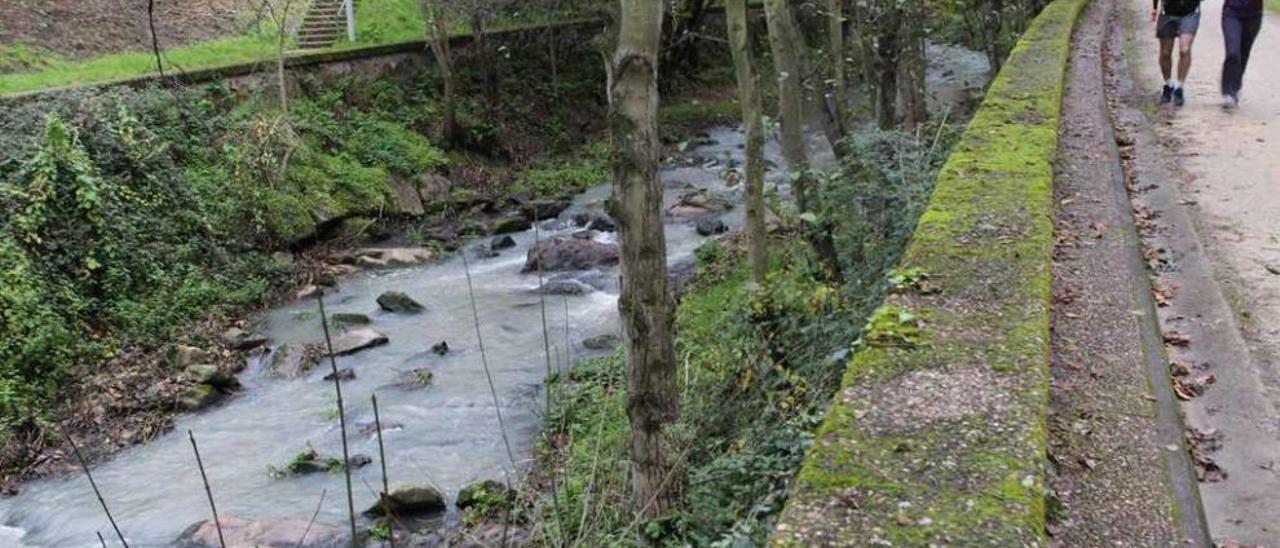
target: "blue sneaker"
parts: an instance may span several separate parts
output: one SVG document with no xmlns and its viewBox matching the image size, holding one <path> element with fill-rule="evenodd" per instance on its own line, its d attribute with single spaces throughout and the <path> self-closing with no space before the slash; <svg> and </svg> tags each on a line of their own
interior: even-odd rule
<svg viewBox="0 0 1280 548">
<path fill-rule="evenodd" d="M 1185 103 L 1184 89 L 1180 87 L 1173 90 L 1173 99 L 1175 106 L 1179 107 L 1183 107 Z"/>
</svg>

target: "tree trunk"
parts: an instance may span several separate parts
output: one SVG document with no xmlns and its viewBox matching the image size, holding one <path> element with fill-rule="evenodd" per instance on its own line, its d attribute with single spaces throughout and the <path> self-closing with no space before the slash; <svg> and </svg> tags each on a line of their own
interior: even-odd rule
<svg viewBox="0 0 1280 548">
<path fill-rule="evenodd" d="M 817 204 L 804 135 L 804 89 L 802 78 L 804 72 L 803 51 L 797 51 L 799 40 L 796 34 L 797 27 L 792 17 L 788 0 L 765 0 L 764 5 L 779 88 L 778 97 L 780 118 L 782 129 L 782 148 L 792 182 L 792 190 L 799 210 L 803 213 L 815 211 Z M 841 271 L 829 225 L 820 222 L 806 224 L 806 235 L 828 276 L 836 280 L 841 279 Z M 837 148 L 837 140 L 832 140 L 832 147 Z"/>
<path fill-rule="evenodd" d="M 899 83 L 903 100 L 903 125 L 906 130 L 914 131 L 927 120 L 928 113 L 927 106 L 926 73 L 927 67 L 923 0 L 908 0 L 902 27 L 903 44 L 900 67 L 901 73 Z"/>
<path fill-rule="evenodd" d="M 497 65 L 497 60 L 493 54 L 490 46 L 485 19 L 486 15 L 481 10 L 477 10 L 471 17 L 471 25 L 476 47 L 479 52 L 479 58 L 485 81 L 485 94 L 490 112 L 498 108 L 499 96 L 499 87 Z"/>
<path fill-rule="evenodd" d="M 752 52 L 748 26 L 746 0 L 726 0 L 726 13 L 730 46 L 734 62 L 746 136 L 745 162 L 746 216 L 749 261 L 751 268 L 751 281 L 758 288 L 764 286 L 766 273 L 766 232 L 764 218 L 765 203 L 763 193 L 765 169 L 764 158 L 764 138 L 762 104 L 756 65 Z"/>
<path fill-rule="evenodd" d="M 898 77 L 898 67 L 901 53 L 900 42 L 901 38 L 899 28 L 900 23 L 896 6 L 884 8 L 878 19 L 877 39 L 875 44 L 877 119 L 880 129 L 892 129 L 897 125 Z"/>
<path fill-rule="evenodd" d="M 619 224 L 621 286 L 619 309 L 626 337 L 628 390 L 627 408 L 631 429 L 632 482 L 635 511 L 640 519 L 653 519 L 676 508 L 683 479 L 672 460 L 666 429 L 679 417 L 679 397 L 674 349 L 673 298 L 669 291 L 666 264 L 666 244 L 662 211 L 663 186 L 659 178 L 660 145 L 657 126 L 658 92 L 658 59 L 662 33 L 663 6 L 661 0 L 621 0 L 621 21 L 613 63 L 609 120 L 614 149 L 612 213 Z"/>
<path fill-rule="evenodd" d="M 456 83 L 450 51 L 448 23 L 442 7 L 433 3 L 433 0 L 420 0 L 420 6 L 424 19 L 427 42 L 434 55 L 443 84 L 442 127 L 442 139 L 451 145 L 457 144 L 458 134 L 455 93 Z"/>
<path fill-rule="evenodd" d="M 847 135 L 849 122 L 848 91 L 846 73 L 845 24 L 843 9 L 843 0 L 827 0 L 828 18 L 828 33 L 831 62 L 832 81 L 831 86 L 831 100 L 833 105 L 834 123 L 835 130 L 842 136 Z"/>
</svg>

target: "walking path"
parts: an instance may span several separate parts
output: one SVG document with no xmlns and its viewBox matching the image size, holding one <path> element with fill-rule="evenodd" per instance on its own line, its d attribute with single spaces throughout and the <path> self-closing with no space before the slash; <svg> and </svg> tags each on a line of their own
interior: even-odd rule
<svg viewBox="0 0 1280 548">
<path fill-rule="evenodd" d="M 1217 379 L 1202 396 L 1183 403 L 1183 410 L 1201 460 L 1199 489 L 1210 534 L 1217 542 L 1234 541 L 1263 546 L 1280 546 L 1280 332 L 1280 181 L 1280 62 L 1273 53 L 1280 48 L 1280 19 L 1268 17 L 1259 36 L 1238 111 L 1223 111 L 1217 85 L 1224 51 L 1220 23 L 1221 0 L 1206 1 L 1184 108 L 1160 107 L 1154 102 L 1160 86 L 1154 30 L 1147 21 L 1150 0 L 1121 0 L 1131 34 L 1125 61 L 1135 87 L 1123 91 L 1113 113 L 1122 145 L 1128 145 L 1127 165 L 1135 209 L 1147 248 L 1146 257 L 1153 268 L 1158 301 L 1167 301 L 1158 314 L 1171 360 L 1198 375 L 1203 371 Z"/>
</svg>

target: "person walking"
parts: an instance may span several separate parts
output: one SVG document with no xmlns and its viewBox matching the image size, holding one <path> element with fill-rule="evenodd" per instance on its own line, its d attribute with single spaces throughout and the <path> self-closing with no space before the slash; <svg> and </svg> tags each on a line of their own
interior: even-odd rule
<svg viewBox="0 0 1280 548">
<path fill-rule="evenodd" d="M 1201 0 L 1154 0 L 1151 15 L 1152 22 L 1156 23 L 1156 35 L 1160 42 L 1160 53 L 1159 62 L 1162 74 L 1165 80 L 1161 97 L 1162 104 L 1172 102 L 1179 107 L 1185 105 L 1185 95 L 1183 87 L 1190 69 L 1192 58 L 1192 49 L 1199 26 Z M 1172 53 L 1176 41 L 1179 47 L 1179 55 L 1176 80 L 1173 76 L 1173 64 Z"/>
<path fill-rule="evenodd" d="M 1254 42 L 1261 27 L 1264 9 L 1263 0 L 1225 0 L 1222 12 L 1222 27 L 1225 44 L 1226 57 L 1224 61 L 1221 80 L 1221 87 L 1224 109 L 1233 109 L 1237 107 L 1243 82 L 1243 78 Z"/>
</svg>

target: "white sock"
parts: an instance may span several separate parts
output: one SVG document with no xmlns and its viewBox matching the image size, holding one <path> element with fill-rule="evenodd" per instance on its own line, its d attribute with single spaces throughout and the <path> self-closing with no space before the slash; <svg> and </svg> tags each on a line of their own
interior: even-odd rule
<svg viewBox="0 0 1280 548">
<path fill-rule="evenodd" d="M 1167 80 L 1166 81 L 1166 86 L 1173 88 L 1177 87 L 1177 81 L 1173 79 L 1169 79 Z"/>
<path fill-rule="evenodd" d="M 1182 88 L 1182 82 L 1177 80 L 1173 80 L 1171 85 L 1175 90 L 1178 89 Z"/>
</svg>

